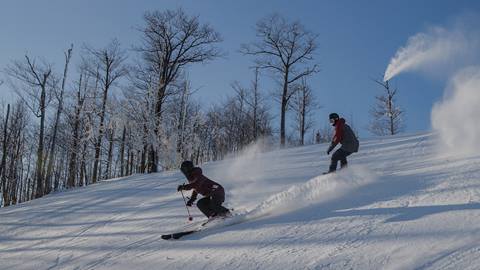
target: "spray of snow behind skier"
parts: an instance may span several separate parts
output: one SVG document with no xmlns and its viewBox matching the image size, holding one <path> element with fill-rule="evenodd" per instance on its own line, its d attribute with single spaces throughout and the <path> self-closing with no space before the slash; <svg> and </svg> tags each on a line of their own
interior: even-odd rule
<svg viewBox="0 0 480 270">
<path fill-rule="evenodd" d="M 479 21 L 478 16 L 470 15 L 463 17 L 447 28 L 439 27 L 433 27 L 423 33 L 419 33 L 409 38 L 406 45 L 398 50 L 390 62 L 385 72 L 384 81 L 389 80 L 401 73 L 409 71 L 419 71 L 434 75 L 450 78 L 442 101 L 436 103 L 432 110 L 431 115 L 432 127 L 440 137 L 438 149 L 439 154 L 454 155 L 463 155 L 478 154 L 480 147 L 478 140 L 480 136 L 480 125 L 476 125 L 480 111 L 480 65 L 478 49 L 480 45 L 480 32 L 476 27 Z"/>
<path fill-rule="evenodd" d="M 375 181 L 376 177 L 372 171 L 360 165 L 352 165 L 348 169 L 334 174 L 320 175 L 322 170 L 329 162 L 328 156 L 318 156 L 318 151 L 315 147 L 325 147 L 324 145 L 310 146 L 312 155 L 305 154 L 305 150 L 300 147 L 296 150 L 286 149 L 291 160 L 295 160 L 306 166 L 318 166 L 318 172 L 303 170 L 294 167 L 289 163 L 285 163 L 285 157 L 281 154 L 288 154 L 282 151 L 265 152 L 265 143 L 261 141 L 254 144 L 235 156 L 216 163 L 215 166 L 205 166 L 209 174 L 216 179 L 222 179 L 222 184 L 227 188 L 227 201 L 231 207 L 235 208 L 236 215 L 241 214 L 232 222 L 237 222 L 246 219 L 254 219 L 262 216 L 284 214 L 305 207 L 325 202 L 339 197 L 363 185 Z M 300 181 L 305 181 L 301 184 L 292 186 L 289 181 L 292 177 Z M 302 155 L 295 156 L 295 151 L 301 151 Z"/>
</svg>

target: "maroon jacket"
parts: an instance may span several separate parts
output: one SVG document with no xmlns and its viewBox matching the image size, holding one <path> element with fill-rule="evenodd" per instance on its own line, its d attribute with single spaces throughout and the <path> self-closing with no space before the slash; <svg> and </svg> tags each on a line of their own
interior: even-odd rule
<svg viewBox="0 0 480 270">
<path fill-rule="evenodd" d="M 342 145 L 341 149 L 342 149 L 351 153 L 356 152 L 358 152 L 359 148 L 359 142 L 355 135 L 350 126 L 345 123 L 345 119 L 341 118 L 335 122 L 335 131 L 332 142 L 331 146 L 333 146 L 332 149 L 339 143 L 343 144 Z"/>
<path fill-rule="evenodd" d="M 219 184 L 211 180 L 202 174 L 201 168 L 195 167 L 187 178 L 189 183 L 189 184 L 184 185 L 184 189 L 187 190 L 193 189 L 192 195 L 192 199 L 195 200 L 197 196 L 197 193 L 207 197 L 211 196 L 214 194 L 218 194 L 224 197 L 224 191 L 223 187 Z"/>
</svg>

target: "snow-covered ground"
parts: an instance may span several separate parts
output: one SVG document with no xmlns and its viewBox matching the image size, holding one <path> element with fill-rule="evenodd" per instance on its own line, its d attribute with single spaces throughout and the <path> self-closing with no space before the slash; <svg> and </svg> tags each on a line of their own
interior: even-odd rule
<svg viewBox="0 0 480 270">
<path fill-rule="evenodd" d="M 327 145 L 317 145 L 260 153 L 254 147 L 239 157 L 203 165 L 204 174 L 224 185 L 227 191 L 227 204 L 245 215 L 242 223 L 203 231 L 175 241 L 161 240 L 160 235 L 189 224 L 181 195 L 174 190 L 184 181 L 179 171 L 150 175 L 140 175 L 104 182 L 84 188 L 47 196 L 41 199 L 0 210 L 0 269 L 273 269 L 480 269 L 480 155 L 468 158 L 440 156 L 435 150 L 435 136 L 431 134 L 418 134 L 391 138 L 362 141 L 360 152 L 351 156 L 349 168 L 336 174 L 321 175 L 328 167 L 329 158 L 325 153 Z M 203 219 L 199 211 L 192 207 L 195 222 Z"/>
</svg>

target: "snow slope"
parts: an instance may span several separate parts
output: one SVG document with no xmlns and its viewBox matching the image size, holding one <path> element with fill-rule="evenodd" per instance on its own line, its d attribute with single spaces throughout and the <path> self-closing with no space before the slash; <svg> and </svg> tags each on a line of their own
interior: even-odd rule
<svg viewBox="0 0 480 270">
<path fill-rule="evenodd" d="M 360 152 L 351 156 L 349 168 L 336 174 L 320 175 L 328 166 L 329 158 L 325 153 L 326 145 L 308 146 L 262 153 L 254 146 L 240 157 L 203 165 L 204 174 L 226 186 L 228 205 L 243 213 L 243 222 L 229 226 L 208 230 L 174 241 L 162 241 L 159 235 L 189 225 L 182 199 L 175 189 L 183 180 L 179 172 L 169 172 L 153 175 L 140 175 L 104 182 L 91 186 L 57 194 L 16 206 L 0 209 L 0 269 L 267 269 L 480 269 L 480 155 L 468 158 L 443 157 L 435 153 L 435 136 L 431 134 L 419 134 L 383 139 L 362 140 Z M 199 211 L 193 208 L 194 223 L 203 219 Z"/>
</svg>

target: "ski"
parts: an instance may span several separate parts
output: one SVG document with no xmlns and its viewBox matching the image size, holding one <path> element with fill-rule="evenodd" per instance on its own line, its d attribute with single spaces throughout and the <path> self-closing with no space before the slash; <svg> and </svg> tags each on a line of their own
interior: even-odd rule
<svg viewBox="0 0 480 270">
<path fill-rule="evenodd" d="M 191 234 L 209 229 L 217 228 L 219 227 L 228 226 L 241 222 L 240 217 L 241 216 L 228 216 L 224 217 L 221 217 L 207 220 L 200 224 L 199 228 L 188 230 L 183 231 L 169 234 L 165 234 L 161 236 L 162 239 L 167 240 L 174 239 L 178 239 L 186 235 L 190 235 Z"/>
<path fill-rule="evenodd" d="M 197 230 L 193 230 L 189 231 L 179 232 L 175 233 L 162 235 L 161 238 L 165 240 L 176 239 L 178 239 L 186 235 L 188 235 L 197 232 Z"/>
<path fill-rule="evenodd" d="M 201 227 L 198 229 L 194 230 L 190 230 L 168 234 L 162 235 L 161 238 L 165 240 L 176 239 L 178 239 L 186 235 L 189 235 L 193 233 L 201 231 L 207 228 L 208 228 L 207 225 L 211 225 L 212 220 L 208 220 L 202 223 L 201 222 Z"/>
</svg>

